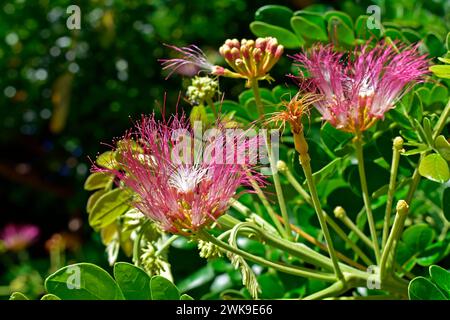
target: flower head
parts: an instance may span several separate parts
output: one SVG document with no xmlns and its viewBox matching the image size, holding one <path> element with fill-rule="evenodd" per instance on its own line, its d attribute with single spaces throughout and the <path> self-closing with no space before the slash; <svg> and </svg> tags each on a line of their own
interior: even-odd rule
<svg viewBox="0 0 450 320">
<path fill-rule="evenodd" d="M 237 143 L 237 139 L 221 139 L 222 135 L 217 132 L 214 143 L 207 143 L 197 137 L 185 117 L 173 117 L 167 121 L 157 121 L 153 115 L 145 118 L 135 126 L 135 130 L 128 133 L 117 150 L 120 154 L 119 169 L 94 168 L 97 170 L 110 170 L 118 179 L 120 185 L 129 190 L 134 194 L 133 206 L 154 221 L 165 231 L 176 234 L 188 235 L 210 225 L 228 209 L 230 199 L 235 196 L 238 187 L 250 185 L 248 172 L 252 160 L 246 154 L 253 140 L 247 139 L 245 143 Z M 244 160 L 240 162 L 235 160 L 244 154 Z M 200 162 L 199 153 L 203 150 L 203 158 Z M 232 155 L 228 156 L 230 146 Z M 201 151 L 197 149 L 200 144 Z M 219 126 L 218 132 L 222 131 Z"/>
<path fill-rule="evenodd" d="M 249 81 L 254 79 L 259 80 L 271 80 L 271 79 L 268 73 L 282 55 L 284 49 L 283 46 L 278 44 L 277 39 L 270 37 L 258 38 L 254 40 L 241 39 L 240 43 L 237 39 L 229 39 L 225 41 L 225 44 L 220 47 L 219 52 L 225 59 L 228 64 L 240 77 L 245 78 Z"/>
<path fill-rule="evenodd" d="M 178 58 L 168 59 L 160 59 L 163 66 L 163 71 L 167 69 L 171 70 L 166 79 L 176 71 L 185 66 L 193 65 L 211 75 L 223 76 L 233 78 L 240 78 L 247 79 L 247 87 L 251 81 L 258 80 L 270 80 L 272 79 L 268 73 L 281 56 L 284 49 L 282 45 L 279 45 L 276 39 L 271 37 L 259 38 L 252 40 L 243 39 L 240 41 L 236 39 L 228 40 L 220 47 L 219 51 L 231 68 L 232 70 L 219 66 L 213 64 L 208 61 L 206 56 L 201 49 L 194 45 L 180 48 L 173 46 L 168 46 L 182 55 Z"/>
<path fill-rule="evenodd" d="M 303 93 L 299 92 L 288 101 L 282 101 L 281 103 L 284 108 L 279 111 L 274 113 L 268 120 L 268 122 L 279 124 L 283 127 L 288 123 L 291 127 L 294 134 L 298 134 L 303 130 L 302 119 L 305 114 L 308 115 L 311 105 L 317 103 L 322 99 L 321 95 L 313 93 Z"/>
<path fill-rule="evenodd" d="M 3 244 L 7 250 L 13 251 L 17 252 L 25 249 L 35 241 L 38 237 L 40 232 L 38 227 L 34 225 L 28 224 L 24 225 L 12 224 L 7 224 L 0 233 L 0 238 L 3 242 Z"/>
<path fill-rule="evenodd" d="M 199 77 L 197 76 L 192 79 L 191 84 L 187 89 L 186 95 L 190 103 L 194 105 L 202 104 L 207 101 L 213 98 L 218 91 L 218 81 L 209 77 Z"/>
<path fill-rule="evenodd" d="M 293 57 L 295 61 L 300 62 L 309 74 L 309 83 L 316 92 L 322 94 L 324 98 L 314 104 L 324 120 L 329 121 L 332 125 L 341 130 L 353 133 L 361 132 L 369 128 L 389 110 L 393 108 L 398 100 L 405 91 L 408 84 L 421 81 L 427 72 L 427 66 L 428 62 L 425 56 L 419 54 L 418 46 L 405 47 L 400 45 L 398 49 L 387 43 L 378 43 L 372 50 L 366 45 L 356 49 L 353 53 L 349 54 L 335 52 L 332 46 L 316 46 L 310 52 L 303 54 L 297 54 Z"/>
</svg>

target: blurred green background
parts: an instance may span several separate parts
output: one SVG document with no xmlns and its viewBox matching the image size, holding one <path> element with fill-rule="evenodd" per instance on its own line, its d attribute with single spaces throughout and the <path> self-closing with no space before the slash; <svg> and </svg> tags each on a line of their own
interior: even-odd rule
<svg viewBox="0 0 450 320">
<path fill-rule="evenodd" d="M 39 226 L 41 232 L 38 240 L 26 254 L 18 257 L 2 254 L 0 261 L 0 296 L 8 296 L 7 286 L 13 282 L 16 290 L 32 295 L 42 289 L 41 278 L 56 268 L 73 261 L 89 261 L 106 267 L 107 261 L 99 236 L 88 226 L 85 206 L 89 193 L 82 189 L 91 165 L 90 159 L 105 150 L 114 137 L 120 136 L 142 113 L 159 112 L 165 93 L 167 93 L 166 110 L 170 113 L 188 81 L 176 75 L 167 80 L 157 60 L 172 54 L 162 43 L 180 45 L 197 44 L 220 63 L 216 49 L 228 38 L 253 38 L 248 26 L 258 8 L 275 1 L 205 0 L 98 0 L 94 1 L 44 0 L 3 0 L 0 4 L 0 198 L 0 228 L 9 223 L 31 223 Z M 174 260 L 191 261 L 182 265 L 172 264 L 176 281 L 205 265 L 194 250 L 185 250 L 188 246 L 181 244 L 171 255 Z M 364 13 L 372 1 L 319 1 L 329 7 L 345 11 L 353 17 Z M 76 3 L 81 9 L 81 30 L 70 30 L 66 27 L 67 7 Z M 242 90 L 243 82 L 221 81 L 222 89 L 230 99 Z M 296 11 L 317 2 L 310 0 L 276 1 Z M 425 1 L 428 10 L 439 16 L 444 16 L 442 1 Z M 415 1 L 398 1 L 405 12 L 414 9 Z M 393 18 L 404 13 L 393 7 L 381 19 Z M 290 69 L 286 59 L 274 72 L 281 75 Z M 188 111 L 189 105 L 181 100 L 180 105 Z M 59 254 L 52 253 L 59 244 Z"/>
</svg>

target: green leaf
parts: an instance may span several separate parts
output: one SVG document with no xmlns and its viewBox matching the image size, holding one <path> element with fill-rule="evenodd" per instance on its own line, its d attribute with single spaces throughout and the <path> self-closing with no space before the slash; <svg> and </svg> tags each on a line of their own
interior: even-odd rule
<svg viewBox="0 0 450 320">
<path fill-rule="evenodd" d="M 342 162 L 343 158 L 336 158 L 324 167 L 318 171 L 313 174 L 313 178 L 316 185 L 323 181 L 327 179 L 331 176 L 336 173 L 337 170 Z"/>
<path fill-rule="evenodd" d="M 426 105 L 430 104 L 430 100 L 431 90 L 428 88 L 424 87 L 420 87 L 420 88 L 414 91 L 419 96 L 422 103 L 422 105 Z"/>
<path fill-rule="evenodd" d="M 358 38 L 368 40 L 373 37 L 378 38 L 379 38 L 381 34 L 381 30 L 376 28 L 370 29 L 368 28 L 367 23 L 369 17 L 366 15 L 362 15 L 357 18 L 357 19 L 355 23 L 355 29 L 356 35 Z"/>
<path fill-rule="evenodd" d="M 109 191 L 106 190 L 99 190 L 95 192 L 88 198 L 88 199 L 86 207 L 86 210 L 89 214 L 92 210 L 92 209 L 99 198 L 103 195 Z"/>
<path fill-rule="evenodd" d="M 119 262 L 114 265 L 114 277 L 124 296 L 128 300 L 151 300 L 150 285 L 150 278 L 146 272 L 140 268 L 133 265 L 129 263 L 123 262 Z"/>
<path fill-rule="evenodd" d="M 118 188 L 116 188 L 99 197 L 99 198 L 94 205 L 91 212 L 89 216 L 89 222 L 92 227 L 96 229 L 102 228 L 110 224 L 118 217 L 129 209 L 129 202 L 131 201 L 132 197 L 128 191 Z"/>
<path fill-rule="evenodd" d="M 447 51 L 450 51 L 450 32 L 447 33 L 447 34 L 445 43 Z"/>
<path fill-rule="evenodd" d="M 191 290 L 201 286 L 209 282 L 214 279 L 215 274 L 213 269 L 210 264 L 207 264 L 206 266 L 199 269 L 182 280 L 181 282 L 177 283 L 178 285 L 179 290 L 183 292 Z"/>
<path fill-rule="evenodd" d="M 239 103 L 242 109 L 246 109 L 244 107 L 247 102 L 251 99 L 254 98 L 253 90 L 248 89 L 242 92 L 238 97 Z M 272 103 L 280 102 L 274 100 L 274 95 L 273 97 L 272 91 L 266 88 L 260 88 L 260 93 L 262 101 L 263 100 L 269 101 Z"/>
<path fill-rule="evenodd" d="M 442 241 L 438 241 L 440 242 L 433 243 L 426 248 L 416 259 L 416 261 L 419 265 L 424 266 L 429 266 L 438 262 L 444 257 L 445 257 L 448 252 L 450 252 L 450 247 L 449 243 Z"/>
<path fill-rule="evenodd" d="M 416 224 L 406 229 L 403 234 L 402 237 L 403 242 L 414 252 L 417 253 L 422 252 L 427 246 L 431 244 L 435 236 L 435 231 L 430 227 L 426 224 Z"/>
<path fill-rule="evenodd" d="M 336 153 L 336 150 L 341 146 L 347 142 L 352 138 L 352 134 L 344 132 L 335 128 L 330 124 L 327 121 L 322 127 L 320 133 L 320 134 L 322 141 L 331 152 Z"/>
<path fill-rule="evenodd" d="M 435 182 L 444 183 L 448 181 L 450 177 L 450 174 L 447 162 L 441 155 L 437 154 L 430 154 L 423 159 L 420 163 L 419 168 L 419 173 L 424 177 Z"/>
<path fill-rule="evenodd" d="M 432 88 L 430 96 L 430 103 L 440 102 L 444 104 L 447 102 L 448 98 L 448 89 L 444 86 L 440 84 L 437 84 Z"/>
<path fill-rule="evenodd" d="M 416 277 L 410 282 L 408 290 L 410 300 L 447 300 L 445 296 L 439 289 L 436 285 L 429 280 L 423 277 Z"/>
<path fill-rule="evenodd" d="M 257 120 L 259 117 L 259 113 L 255 98 L 251 97 L 245 104 L 245 108 L 247 115 L 248 118 L 252 120 Z M 277 111 L 278 107 L 273 103 L 269 101 L 262 99 L 261 101 L 264 107 L 264 113 L 266 114 L 270 114 Z"/>
<path fill-rule="evenodd" d="M 189 119 L 192 126 L 193 128 L 194 126 L 195 121 L 200 121 L 203 125 L 203 126 L 207 124 L 208 122 L 207 114 L 206 109 L 203 105 L 197 105 L 192 108 L 190 114 Z"/>
<path fill-rule="evenodd" d="M 442 206 L 444 215 L 449 223 L 450 221 L 450 187 L 448 187 L 443 191 Z"/>
<path fill-rule="evenodd" d="M 448 294 L 450 294 L 450 272 L 436 265 L 432 265 L 434 266 L 430 266 L 429 271 L 432 281 L 443 291 Z"/>
<path fill-rule="evenodd" d="M 304 44 L 304 40 L 297 37 L 295 34 L 288 30 L 277 26 L 257 21 L 255 21 L 250 24 L 251 31 L 257 36 L 260 37 L 275 37 L 281 45 L 282 44 L 285 48 L 292 49 L 298 49 Z"/>
<path fill-rule="evenodd" d="M 353 29 L 353 23 L 351 17 L 347 14 L 343 12 L 337 11 L 332 10 L 325 13 L 324 18 L 329 22 L 330 19 L 335 18 L 339 18 L 348 28 Z"/>
<path fill-rule="evenodd" d="M 88 176 L 86 180 L 84 185 L 84 189 L 90 191 L 104 188 L 112 181 L 113 177 L 112 175 L 107 174 L 103 172 L 95 172 Z"/>
<path fill-rule="evenodd" d="M 215 105 L 218 106 L 219 110 L 224 114 L 232 112 L 235 112 L 236 115 L 242 118 L 248 119 L 247 113 L 245 111 L 244 104 L 242 105 L 230 100 L 224 100 L 221 102 L 215 102 Z"/>
<path fill-rule="evenodd" d="M 193 300 L 195 299 L 190 296 L 186 294 L 183 294 L 180 296 L 180 300 Z"/>
<path fill-rule="evenodd" d="M 445 52 L 445 48 L 444 48 L 442 39 L 440 37 L 433 33 L 429 33 L 426 37 L 424 42 L 428 48 L 430 56 L 435 57 L 442 56 Z"/>
<path fill-rule="evenodd" d="M 274 25 L 279 26 L 286 29 L 290 29 L 289 21 L 293 14 L 293 11 L 289 8 L 284 6 L 278 5 L 267 5 L 258 9 L 255 13 L 255 20 L 265 22 Z"/>
<path fill-rule="evenodd" d="M 434 65 L 429 68 L 430 71 L 434 73 L 437 77 L 448 79 L 450 79 L 450 65 Z"/>
<path fill-rule="evenodd" d="M 328 32 L 330 39 L 335 45 L 340 46 L 353 46 L 355 42 L 355 37 L 352 28 L 347 25 L 341 18 L 337 16 L 332 16 L 328 21 Z"/>
<path fill-rule="evenodd" d="M 383 32 L 384 37 L 388 37 L 393 40 L 398 40 L 402 42 L 405 42 L 405 39 L 403 35 L 399 30 L 391 28 L 387 28 L 386 30 L 385 28 L 384 34 Z"/>
<path fill-rule="evenodd" d="M 287 87 L 284 85 L 278 85 L 272 89 L 272 93 L 275 100 L 275 102 L 279 102 L 283 100 L 288 101 L 297 93 L 298 89 L 291 87 Z"/>
<path fill-rule="evenodd" d="M 421 38 L 420 34 L 413 30 L 408 28 L 403 28 L 402 31 L 403 36 L 411 43 L 418 42 L 422 39 Z"/>
<path fill-rule="evenodd" d="M 45 295 L 40 299 L 43 300 L 61 300 L 58 296 L 51 294 L 47 294 Z"/>
<path fill-rule="evenodd" d="M 180 294 L 177 288 L 172 282 L 165 278 L 161 276 L 153 276 L 150 283 L 152 300 L 180 300 Z"/>
<path fill-rule="evenodd" d="M 123 300 L 124 297 L 119 287 L 112 277 L 103 269 L 93 264 L 87 263 L 79 263 L 63 267 L 48 277 L 45 281 L 45 287 L 47 292 L 55 295 L 64 300 Z"/>
<path fill-rule="evenodd" d="M 443 135 L 439 135 L 435 140 L 435 141 L 434 145 L 437 150 L 442 156 L 445 160 L 450 161 L 450 144 L 445 138 Z"/>
<path fill-rule="evenodd" d="M 118 164 L 115 158 L 115 152 L 111 151 L 107 151 L 99 155 L 96 160 L 97 165 L 104 168 L 111 169 L 117 168 Z"/>
<path fill-rule="evenodd" d="M 285 290 L 284 286 L 280 279 L 274 274 L 267 273 L 257 277 L 257 279 L 261 289 L 261 298 L 268 298 L 275 299 L 283 297 Z"/>
<path fill-rule="evenodd" d="M 9 300 L 29 300 L 28 297 L 26 297 L 23 293 L 17 292 L 13 292 L 10 297 Z"/>
<path fill-rule="evenodd" d="M 316 24 L 316 23 L 308 20 L 308 19 L 301 16 L 295 16 L 291 18 L 291 24 L 292 28 L 298 36 L 310 41 L 310 42 L 321 41 L 328 41 L 328 36 L 325 27 L 325 22 L 322 18 L 322 22 Z"/>
<path fill-rule="evenodd" d="M 421 99 L 417 92 L 414 92 L 413 94 L 413 98 L 411 103 L 410 112 L 410 116 L 420 122 L 422 120 L 423 112 L 423 108 Z"/>
</svg>

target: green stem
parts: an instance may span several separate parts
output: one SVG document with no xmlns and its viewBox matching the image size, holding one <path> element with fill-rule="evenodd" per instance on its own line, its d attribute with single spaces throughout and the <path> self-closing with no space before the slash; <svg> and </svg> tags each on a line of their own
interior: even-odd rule
<svg viewBox="0 0 450 320">
<path fill-rule="evenodd" d="M 281 185 L 279 176 L 276 165 L 276 160 L 272 151 L 272 146 L 269 142 L 269 140 L 266 135 L 265 140 L 269 157 L 271 170 L 272 174 L 277 197 L 282 217 L 284 221 L 285 232 L 283 233 L 288 239 L 292 239 L 292 232 L 290 226 L 288 213 Z M 258 80 L 251 80 L 250 83 L 254 94 L 255 100 L 260 118 L 264 118 L 264 106 L 262 102 L 258 84 Z"/>
<path fill-rule="evenodd" d="M 286 239 L 288 239 L 289 235 L 283 227 L 279 220 L 277 219 L 277 215 L 271 206 L 269 202 L 263 192 L 259 186 L 254 180 L 255 179 L 251 179 L 251 184 L 256 193 L 275 225 L 280 234 Z M 289 224 L 288 220 L 286 224 Z"/>
<path fill-rule="evenodd" d="M 450 98 L 440 117 L 434 128 L 433 140 L 435 140 L 440 134 L 446 124 L 446 122 L 448 118 L 450 115 Z"/>
<path fill-rule="evenodd" d="M 217 110 L 214 103 L 211 98 L 207 98 L 209 99 L 206 99 L 206 101 L 208 105 L 211 109 L 213 113 L 215 118 L 217 119 L 218 115 Z"/>
<path fill-rule="evenodd" d="M 310 164 L 310 159 L 308 154 L 304 155 L 299 155 L 299 160 L 304 172 L 307 182 L 311 197 L 312 202 L 319 220 L 320 225 L 323 232 L 328 249 L 330 257 L 332 261 L 337 278 L 343 281 L 344 280 L 342 272 L 340 269 L 337 257 L 334 248 L 333 244 L 323 212 L 312 175 L 312 172 Z"/>
<path fill-rule="evenodd" d="M 355 244 L 346 234 L 339 226 L 337 223 L 332 220 L 332 218 L 327 215 L 326 216 L 326 220 L 327 222 L 330 226 L 338 235 L 340 237 L 349 245 L 358 256 L 360 256 L 363 261 L 368 265 L 373 265 L 373 263 L 370 259 L 360 248 L 360 247 Z"/>
<path fill-rule="evenodd" d="M 353 232 L 370 248 L 373 249 L 373 245 L 371 241 L 354 223 L 346 214 L 345 210 L 341 207 L 336 207 L 334 210 L 335 216 L 340 220 Z"/>
<path fill-rule="evenodd" d="M 157 256 L 159 255 L 171 245 L 175 240 L 179 238 L 179 236 L 177 235 L 173 235 L 163 243 L 161 247 L 159 247 L 155 255 Z"/>
<path fill-rule="evenodd" d="M 401 152 L 403 148 L 403 139 L 400 137 L 395 137 L 393 144 L 393 154 L 391 166 L 390 179 L 387 196 L 385 216 L 382 237 L 382 243 L 381 248 L 383 249 L 385 247 L 390 226 L 393 200 L 395 191 L 396 185 L 397 176 Z"/>
<path fill-rule="evenodd" d="M 231 246 L 219 240 L 205 231 L 200 231 L 198 235 L 202 237 L 206 240 L 216 245 L 220 248 L 224 250 L 238 255 L 246 259 L 265 267 L 272 268 L 279 271 L 297 276 L 310 278 L 319 280 L 324 281 L 331 282 L 335 281 L 334 275 L 317 271 L 312 269 L 297 267 L 291 267 L 283 265 L 278 264 L 260 257 L 253 255 L 237 248 Z"/>
<path fill-rule="evenodd" d="M 358 162 L 358 166 L 360 178 L 362 193 L 369 225 L 373 246 L 375 253 L 377 264 L 380 260 L 380 252 L 377 235 L 375 224 L 372 212 L 369 194 L 367 185 L 366 176 L 364 165 L 364 160 L 362 142 L 362 136 L 360 132 L 355 136 L 354 143 Z"/>
<path fill-rule="evenodd" d="M 372 264 L 369 258 L 362 251 L 345 233 L 331 218 L 327 216 L 326 212 L 322 209 L 322 213 L 326 218 L 327 222 L 344 241 L 348 243 L 349 246 L 353 248 L 356 253 L 361 257 L 364 262 L 368 264 Z M 288 180 L 297 192 L 301 193 L 300 194 L 309 205 L 313 205 L 311 197 L 295 178 L 287 167 L 285 169 L 284 166 L 282 171 Z"/>
<path fill-rule="evenodd" d="M 381 258 L 380 269 L 380 277 L 382 281 L 387 277 L 390 269 L 388 263 L 389 257 L 395 257 L 396 244 L 397 244 L 402 232 L 408 211 L 409 208 L 407 203 L 401 199 L 397 204 L 396 209 L 397 213 L 395 217 L 393 226 L 387 240 L 386 246 L 384 250 Z"/>
<path fill-rule="evenodd" d="M 411 204 L 414 194 L 417 188 L 421 178 L 418 168 L 419 168 L 421 162 L 428 152 L 425 152 L 421 154 L 419 161 L 415 170 L 413 174 L 412 179 L 408 193 L 405 201 L 409 204 Z M 434 128 L 433 141 L 438 137 L 443 129 L 450 114 L 450 98 L 447 104 L 440 116 L 439 119 Z"/>
<path fill-rule="evenodd" d="M 305 300 L 319 300 L 327 298 L 336 296 L 341 294 L 348 290 L 346 287 L 345 283 L 343 281 L 340 281 L 336 282 L 330 286 L 324 289 L 314 293 L 302 299 Z"/>
<path fill-rule="evenodd" d="M 258 112 L 260 118 L 263 119 L 264 117 L 264 108 L 261 97 L 258 84 L 258 80 L 252 79 L 250 81 L 249 79 L 251 89 L 253 90 L 254 97 Z"/>
<path fill-rule="evenodd" d="M 287 235 L 287 239 L 292 239 L 292 231 L 290 225 L 289 217 L 286 205 L 282 188 L 279 175 L 276 164 L 276 160 L 273 156 L 273 153 L 271 149 L 271 145 L 269 148 L 267 138 L 266 141 L 266 145 L 268 146 L 268 150 L 270 161 L 270 165 L 278 202 L 283 220 L 285 228 L 285 232 Z"/>
</svg>

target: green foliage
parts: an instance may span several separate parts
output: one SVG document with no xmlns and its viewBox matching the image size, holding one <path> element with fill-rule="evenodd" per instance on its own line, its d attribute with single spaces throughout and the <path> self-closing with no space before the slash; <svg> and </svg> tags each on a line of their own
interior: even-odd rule
<svg viewBox="0 0 450 320">
<path fill-rule="evenodd" d="M 45 281 L 45 286 L 48 293 L 42 296 L 41 300 L 146 300 L 193 300 L 193 298 L 186 294 L 181 295 L 177 287 L 169 280 L 161 276 L 156 276 L 150 277 L 144 270 L 131 264 L 123 262 L 119 262 L 114 265 L 114 278 L 101 268 L 95 265 L 88 263 L 80 263 L 64 267 L 48 277 Z M 15 292 L 10 296 L 10 300 L 29 300 L 26 296 L 19 292 Z"/>
<path fill-rule="evenodd" d="M 430 279 L 423 277 L 417 277 L 412 280 L 409 285 L 409 296 L 411 300 L 450 300 L 450 272 L 438 266 L 434 265 L 429 268 Z"/>
</svg>

